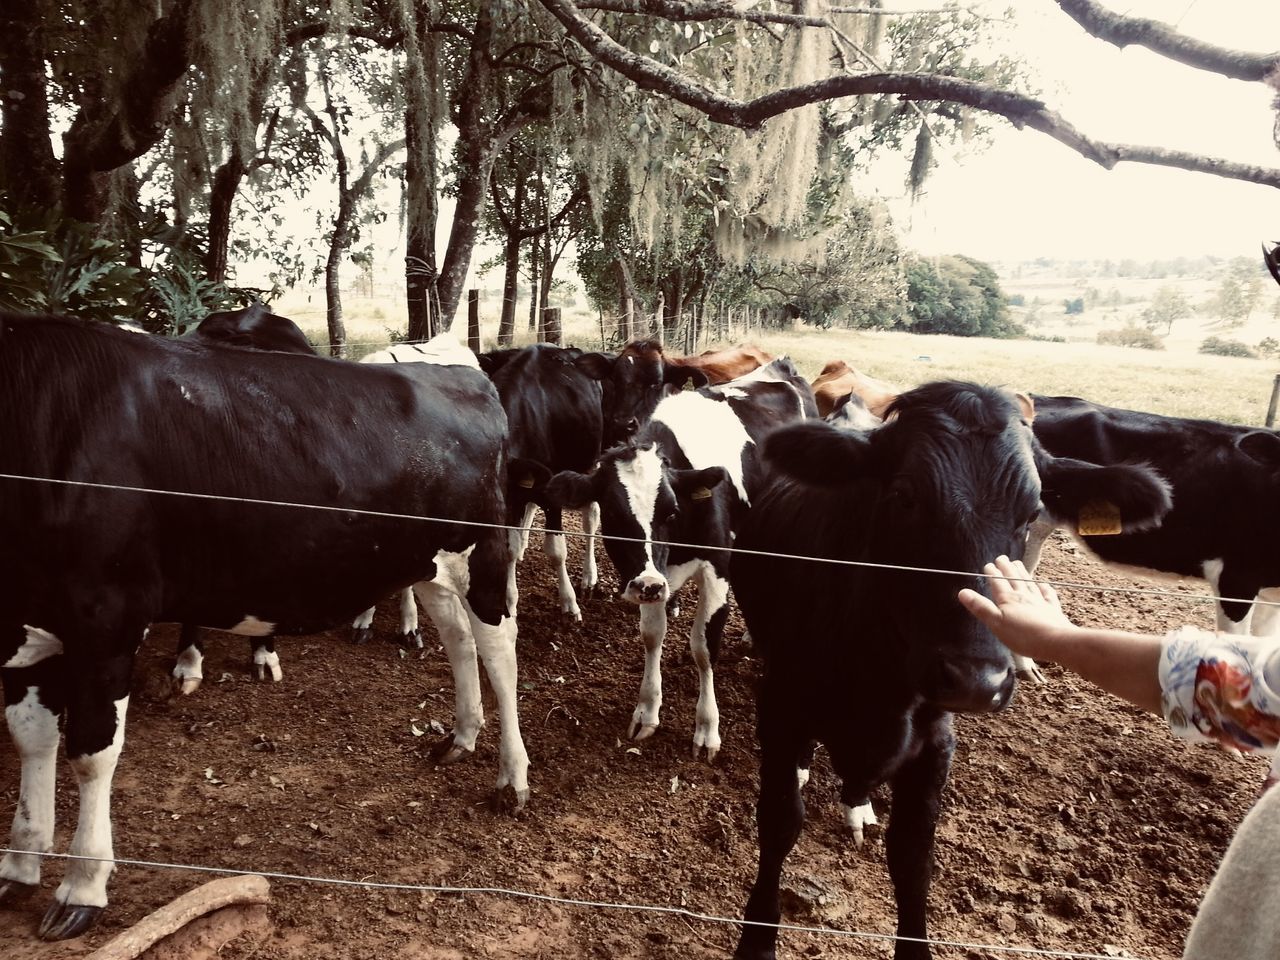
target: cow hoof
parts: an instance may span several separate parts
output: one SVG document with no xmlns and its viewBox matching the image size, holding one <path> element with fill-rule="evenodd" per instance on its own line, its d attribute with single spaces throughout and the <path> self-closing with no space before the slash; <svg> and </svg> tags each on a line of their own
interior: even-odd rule
<svg viewBox="0 0 1280 960">
<path fill-rule="evenodd" d="M 566 607 L 562 611 L 566 616 L 576 622 L 582 622 L 583 618 L 579 609 Z"/>
<path fill-rule="evenodd" d="M 629 739 L 636 741 L 642 741 L 652 736 L 658 728 L 658 723 L 648 724 L 642 724 L 634 720 L 629 728 L 628 735 Z"/>
<path fill-rule="evenodd" d="M 38 930 L 38 936 L 44 940 L 64 940 L 80 936 L 94 925 L 105 908 L 93 906 L 80 906 L 55 902 L 44 915 Z"/>
<path fill-rule="evenodd" d="M 351 641 L 357 645 L 366 645 L 373 637 L 373 632 L 371 628 L 367 627 L 353 628 Z"/>
<path fill-rule="evenodd" d="M 696 743 L 693 745 L 692 756 L 695 761 L 703 759 L 709 764 L 713 764 L 718 754 L 719 750 L 719 746 L 701 745 Z"/>
<path fill-rule="evenodd" d="M 420 630 L 415 628 L 414 630 L 407 632 L 402 635 L 400 645 L 408 649 L 421 650 L 425 647 Z"/>
<path fill-rule="evenodd" d="M 29 898 L 38 890 L 39 884 L 29 884 L 11 879 L 0 879 L 0 905 L 18 902 Z"/>
<path fill-rule="evenodd" d="M 520 814 L 525 808 L 531 793 L 527 787 L 519 790 L 508 784 L 494 790 L 490 796 L 490 807 L 494 812 L 508 814 L 514 816 Z"/>
<path fill-rule="evenodd" d="M 474 748 L 468 748 L 458 744 L 450 737 L 434 745 L 431 751 L 432 758 L 437 765 L 450 765 L 470 758 L 474 753 Z"/>
<path fill-rule="evenodd" d="M 175 675 L 172 679 L 173 688 L 181 695 L 186 696 L 191 694 L 198 690 L 202 682 L 202 678 L 198 677 L 184 677 Z"/>
<path fill-rule="evenodd" d="M 860 849 L 864 846 L 866 829 L 879 823 L 870 802 L 853 807 L 842 804 L 843 815 L 845 823 L 852 833 L 856 848 Z"/>
</svg>

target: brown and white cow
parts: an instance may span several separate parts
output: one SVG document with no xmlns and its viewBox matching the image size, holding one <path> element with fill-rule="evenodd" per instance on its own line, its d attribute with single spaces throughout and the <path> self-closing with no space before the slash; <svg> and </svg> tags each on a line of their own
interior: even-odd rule
<svg viewBox="0 0 1280 960">
<path fill-rule="evenodd" d="M 874 416 L 882 419 L 889 404 L 903 390 L 896 385 L 867 376 L 841 360 L 832 360 L 825 365 L 819 375 L 811 384 L 821 417 L 826 418 L 850 395 L 859 397 L 869 412 Z"/>
</svg>

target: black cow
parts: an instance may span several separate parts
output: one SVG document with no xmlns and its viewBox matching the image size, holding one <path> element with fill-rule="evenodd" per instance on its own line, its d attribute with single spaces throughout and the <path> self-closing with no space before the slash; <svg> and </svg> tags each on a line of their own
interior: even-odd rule
<svg viewBox="0 0 1280 960">
<path fill-rule="evenodd" d="M 763 480 L 756 445 L 767 430 L 817 413 L 810 388 L 785 357 L 746 377 L 720 386 L 674 393 L 660 401 L 652 417 L 627 444 L 607 450 L 592 474 L 563 471 L 550 480 L 545 494 L 550 501 L 574 508 L 595 500 L 600 505 L 606 550 L 618 572 L 621 597 L 640 606 L 640 634 L 647 651 L 638 704 L 629 723 L 628 736 L 638 740 L 651 736 L 660 724 L 662 646 L 667 630 L 667 599 L 688 580 L 696 579 L 700 590 L 689 641 L 700 681 L 693 752 L 713 760 L 721 745 L 712 671 L 728 614 L 728 561 L 735 530 Z M 668 547 L 657 540 L 697 545 Z"/>
<path fill-rule="evenodd" d="M 456 365 L 371 365 L 143 336 L 70 319 L 0 315 L 0 475 L 0 668 L 8 725 L 23 764 L 10 846 L 45 851 L 53 846 L 55 763 L 61 733 L 80 787 L 80 815 L 70 852 L 94 859 L 70 862 L 39 931 L 50 940 L 76 935 L 92 924 L 106 904 L 112 853 L 109 788 L 123 739 L 134 653 L 150 622 L 191 622 L 249 635 L 310 633 L 342 621 L 410 582 L 436 622 L 455 669 L 456 714 L 445 760 L 471 752 L 483 720 L 475 653 L 478 648 L 499 703 L 502 730 L 497 786 L 519 805 L 527 798 L 527 757 L 516 718 L 515 621 L 506 594 L 510 556 L 504 532 L 485 525 L 504 522 L 506 424 L 496 391 L 463 347 Z M 7 853 L 0 861 L 0 902 L 32 890 L 40 881 L 40 858 Z M 22 480 L 17 475 L 230 497 L 214 500 Z M 357 510 L 450 518 L 453 522 L 403 520 L 361 514 Z M 327 511 L 241 501 L 237 498 L 322 505 Z"/>
<path fill-rule="evenodd" d="M 1208 581 L 1216 594 L 1244 600 L 1217 605 L 1218 630 L 1238 634 L 1267 634 L 1276 626 L 1276 607 L 1259 605 L 1250 616 L 1252 599 L 1280 600 L 1280 554 L 1275 547 L 1280 534 L 1280 433 L 1208 420 L 1177 418 L 1104 406 L 1073 397 L 1035 396 L 1034 432 L 1042 445 L 1052 454 L 1104 464 L 1146 463 L 1170 481 L 1174 506 L 1158 528 L 1120 535 L 1085 535 L 1080 539 L 1105 562 Z M 1028 548 L 1028 567 L 1032 569 L 1053 523 L 1047 521 L 1036 524 Z"/>
<path fill-rule="evenodd" d="M 606 448 L 627 442 L 650 417 L 661 399 L 672 390 L 678 390 L 689 384 L 696 388 L 708 385 L 709 381 L 705 373 L 692 367 L 674 365 L 666 362 L 660 346 L 656 342 L 638 341 L 628 345 L 620 354 L 586 353 L 578 362 L 582 369 L 603 385 L 602 407 L 604 418 L 602 444 Z"/>
<path fill-rule="evenodd" d="M 479 356 L 480 367 L 493 379 L 508 418 L 512 463 L 507 496 L 509 522 L 522 529 L 511 533 L 512 548 L 518 563 L 522 558 L 535 506 L 544 509 L 547 530 L 543 548 L 555 566 L 562 611 L 577 621 L 583 619 L 567 567 L 561 505 L 547 502 L 543 495 L 545 475 L 563 470 L 589 471 L 600 455 L 602 430 L 602 387 L 589 371 L 599 371 L 599 364 L 581 362 L 582 350 L 539 344 L 523 348 L 493 351 Z M 591 502 L 582 510 L 582 526 L 586 539 L 580 589 L 589 593 L 598 583 L 594 536 L 599 526 L 599 507 Z"/>
<path fill-rule="evenodd" d="M 951 711 L 998 711 L 1010 701 L 1015 683 L 1009 651 L 962 609 L 955 596 L 962 585 L 985 591 L 983 580 L 738 553 L 731 568 L 732 587 L 765 664 L 757 705 L 762 777 L 757 812 L 760 843 L 759 871 L 744 913 L 747 921 L 774 925 L 780 920 L 779 881 L 783 862 L 802 828 L 803 808 L 797 771 L 815 741 L 825 744 L 849 802 L 856 803 L 882 782 L 892 783 L 893 803 L 887 839 L 888 866 L 898 902 L 898 936 L 924 939 L 933 837 L 954 744 Z M 1018 556 L 1041 501 L 1055 515 L 1073 514 L 1080 503 L 1097 498 L 1117 503 L 1130 526 L 1153 522 L 1168 508 L 1168 489 L 1151 471 L 1136 467 L 1100 467 L 1051 457 L 1038 446 L 1012 395 L 965 383 L 933 383 L 903 394 L 892 403 L 884 426 L 866 432 L 839 429 L 819 421 L 782 428 L 766 438 L 764 456 L 772 470 L 766 489 L 756 498 L 735 545 L 746 550 L 961 571 L 979 571 L 992 555 Z M 775 957 L 776 927 L 746 925 L 735 955 L 756 960 Z M 900 939 L 896 960 L 923 960 L 931 955 L 926 944 Z"/>
</svg>

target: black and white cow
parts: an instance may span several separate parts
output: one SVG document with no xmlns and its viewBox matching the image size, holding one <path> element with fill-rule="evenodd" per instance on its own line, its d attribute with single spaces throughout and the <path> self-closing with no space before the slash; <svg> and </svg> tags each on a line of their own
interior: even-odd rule
<svg viewBox="0 0 1280 960">
<path fill-rule="evenodd" d="M 661 655 L 667 628 L 667 599 L 690 579 L 698 583 L 698 602 L 690 634 L 690 646 L 699 674 L 693 754 L 713 759 L 722 745 L 712 671 L 728 614 L 728 549 L 763 477 L 757 452 L 759 440 L 772 428 L 816 414 L 811 390 L 785 357 L 745 378 L 719 386 L 673 393 L 659 402 L 651 418 L 627 444 L 606 451 L 590 475 L 566 470 L 549 480 L 546 498 L 572 508 L 594 501 L 600 505 L 606 550 L 618 573 L 621 597 L 640 606 L 640 633 L 647 653 L 639 697 L 627 734 L 637 741 L 651 736 L 659 725 L 662 700 Z M 657 540 L 694 545 L 670 547 Z"/>
<path fill-rule="evenodd" d="M 754 925 L 779 923 L 779 879 L 784 860 L 799 835 L 804 815 L 797 771 L 814 741 L 823 743 L 854 804 L 881 783 L 892 783 L 892 811 L 887 838 L 888 867 L 898 902 L 898 936 L 923 939 L 934 833 L 953 748 L 951 711 L 998 711 L 1010 701 L 1015 683 L 1009 651 L 962 609 L 955 596 L 963 585 L 985 592 L 985 580 L 738 553 L 731 568 L 731 585 L 765 665 L 758 701 L 761 781 L 757 812 L 760 847 L 759 871 L 744 914 Z M 1085 500 L 1114 502 L 1132 526 L 1156 521 L 1169 506 L 1167 487 L 1151 471 L 1137 467 L 1103 467 L 1052 458 L 1039 447 L 1012 394 L 969 384 L 934 382 L 897 397 L 883 426 L 867 432 L 837 429 L 821 421 L 781 428 L 763 443 L 771 475 L 741 529 L 735 545 L 746 550 L 892 565 L 975 572 L 997 554 L 1020 557 L 1026 533 L 1042 501 L 1054 515 L 1073 515 Z M 776 927 L 744 925 L 735 956 L 755 960 L 775 957 Z M 896 960 L 923 960 L 931 955 L 926 943 L 899 940 Z"/>
<path fill-rule="evenodd" d="M 249 635 L 311 632 L 348 620 L 359 610 L 411 582 L 438 627 L 455 674 L 455 726 L 442 752 L 446 761 L 470 753 L 483 721 L 476 650 L 497 696 L 501 728 L 498 789 L 520 805 L 527 797 L 527 757 L 516 714 L 515 620 L 506 600 L 510 555 L 504 531 L 487 526 L 504 522 L 506 420 L 495 390 L 466 349 L 456 342 L 451 364 L 374 365 L 149 337 L 71 319 L 0 315 L 0 636 L 0 673 L 8 726 L 23 765 L 10 847 L 45 852 L 53 847 L 56 755 L 62 735 L 80 790 L 80 811 L 70 852 L 93 859 L 71 861 L 39 930 L 49 940 L 75 936 L 91 925 L 105 906 L 113 851 L 108 792 L 122 745 L 135 652 L 150 622 L 191 622 Z M 8 853 L 0 861 L 0 903 L 32 890 L 40 881 L 40 858 Z M 31 477 L 229 497 L 218 500 L 14 479 Z M 450 518 L 451 522 L 376 517 L 356 510 Z M 313 509 L 246 501 L 285 501 L 331 508 Z"/>
<path fill-rule="evenodd" d="M 544 510 L 547 532 L 543 548 L 555 567 L 562 611 L 580 622 L 582 615 L 568 570 L 561 506 L 545 500 L 541 479 L 549 472 L 590 470 L 600 454 L 602 431 L 602 385 L 590 372 L 599 372 L 599 364 L 581 362 L 582 350 L 538 344 L 523 348 L 498 350 L 479 355 L 480 366 L 494 381 L 508 418 L 512 464 L 507 494 L 509 522 L 521 529 L 511 531 L 512 549 L 518 563 L 522 559 L 535 507 Z M 582 528 L 586 538 L 580 588 L 589 594 L 598 582 L 594 537 L 599 527 L 599 506 L 593 502 L 582 508 Z"/>
<path fill-rule="evenodd" d="M 238 310 L 211 313 L 183 338 L 209 344 L 233 345 L 255 349 L 315 356 L 315 351 L 303 332 L 291 319 L 275 314 L 261 301 L 256 301 L 249 306 Z M 191 624 L 183 624 L 179 636 L 172 676 L 179 692 L 187 696 L 199 688 L 203 677 L 203 645 L 201 628 Z M 283 674 L 272 636 L 250 638 L 250 657 L 258 679 L 280 681 Z"/>
<path fill-rule="evenodd" d="M 1034 433 L 1051 454 L 1103 464 L 1147 463 L 1170 482 L 1174 506 L 1157 528 L 1117 535 L 1086 535 L 1079 538 L 1104 561 L 1144 572 L 1206 579 L 1216 595 L 1242 599 L 1217 605 L 1217 627 L 1226 633 L 1262 635 L 1274 632 L 1279 624 L 1276 606 L 1259 604 L 1251 609 L 1251 600 L 1280 601 L 1280 554 L 1275 545 L 1280 537 L 1280 434 L 1270 430 L 1112 408 L 1073 397 L 1035 396 Z M 1043 543 L 1055 525 L 1049 517 L 1034 525 L 1027 549 L 1027 566 L 1033 569 Z"/>
<path fill-rule="evenodd" d="M 627 442 L 650 417 L 663 397 L 673 390 L 683 389 L 687 383 L 696 388 L 708 385 L 709 379 L 705 373 L 695 368 L 667 363 L 659 345 L 648 341 L 637 341 L 626 346 L 619 354 L 599 353 L 586 353 L 578 363 L 583 370 L 602 383 L 603 436 L 602 445 L 607 448 Z"/>
</svg>

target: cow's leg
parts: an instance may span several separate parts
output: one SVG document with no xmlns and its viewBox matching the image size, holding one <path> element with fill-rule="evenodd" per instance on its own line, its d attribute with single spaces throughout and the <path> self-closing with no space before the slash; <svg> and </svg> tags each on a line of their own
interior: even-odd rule
<svg viewBox="0 0 1280 960">
<path fill-rule="evenodd" d="M 841 809 L 844 822 L 853 835 L 855 847 L 860 849 L 864 845 L 866 827 L 877 825 L 878 821 L 865 788 L 842 782 L 841 795 Z"/>
<path fill-rule="evenodd" d="M 1280 588 L 1271 587 L 1260 589 L 1256 601 L 1253 608 L 1250 630 L 1254 636 L 1269 636 L 1280 633 L 1280 606 L 1271 604 L 1280 604 Z"/>
<path fill-rule="evenodd" d="M 423 648 L 423 641 L 419 627 L 418 610 L 412 587 L 409 587 L 400 592 L 400 599 L 401 645 L 405 647 L 419 650 Z"/>
<path fill-rule="evenodd" d="M 599 581 L 596 557 L 596 538 L 600 525 L 600 509 L 598 503 L 593 502 L 581 511 L 582 528 L 585 535 L 583 567 L 579 585 L 581 592 L 586 596 L 592 595 Z"/>
<path fill-rule="evenodd" d="M 932 871 L 934 836 L 955 743 L 950 714 L 942 714 L 928 728 L 917 731 L 923 742 L 920 752 L 895 772 L 892 778 L 892 804 L 886 840 L 887 865 L 894 886 L 898 912 L 897 936 L 902 937 L 895 947 L 895 960 L 929 960 L 931 953 L 926 943 L 918 942 L 927 938 L 927 899 Z"/>
<path fill-rule="evenodd" d="M 272 682 L 282 682 L 283 674 L 278 653 L 274 649 L 274 637 L 255 637 L 250 640 L 255 677 L 260 681 L 266 681 L 269 677 Z"/>
<path fill-rule="evenodd" d="M 1261 588 L 1254 578 L 1241 575 L 1241 565 L 1230 565 L 1224 561 L 1215 559 L 1203 563 L 1203 573 L 1214 594 L 1221 597 L 1231 597 L 1236 599 L 1218 602 L 1216 606 L 1216 627 L 1219 632 L 1235 635 L 1248 635 L 1251 631 L 1251 618 L 1252 598 L 1257 596 Z"/>
<path fill-rule="evenodd" d="M 535 503 L 527 503 L 524 508 L 523 516 L 519 525 L 520 529 L 516 533 L 516 540 L 513 545 L 514 558 L 516 563 L 522 562 L 529 541 L 530 531 L 534 518 L 536 507 Z"/>
<path fill-rule="evenodd" d="M 699 675 L 699 695 L 696 710 L 693 755 L 696 760 L 704 751 L 708 762 L 714 761 L 721 745 L 718 708 L 714 687 L 713 663 L 718 659 L 719 648 L 728 614 L 728 600 L 729 584 L 710 564 L 703 566 L 699 589 L 699 597 L 690 634 L 690 647 Z"/>
<path fill-rule="evenodd" d="M 367 644 L 373 637 L 372 625 L 376 607 L 370 607 L 356 618 L 352 626 L 352 642 L 359 645 Z"/>
<path fill-rule="evenodd" d="M 545 509 L 547 533 L 544 538 L 544 552 L 551 560 L 555 569 L 562 612 L 577 621 L 581 621 L 582 617 L 572 582 L 567 567 L 567 552 L 565 538 L 562 529 L 562 511 L 556 507 L 549 507 Z"/>
<path fill-rule="evenodd" d="M 773 724 L 769 692 L 762 692 L 759 714 L 759 730 L 761 745 L 761 780 L 757 808 L 757 823 L 759 842 L 758 872 L 744 911 L 744 925 L 734 955 L 737 960 L 775 960 L 777 931 L 776 926 L 761 926 L 756 924 L 778 924 L 781 918 L 779 887 L 783 862 L 798 838 L 804 820 L 804 806 L 796 773 L 806 746 L 806 739 L 771 729 Z"/>
<path fill-rule="evenodd" d="M 434 753 L 438 763 L 448 764 L 473 755 L 477 737 L 484 723 L 475 640 L 468 628 L 467 616 L 459 597 L 445 587 L 433 582 L 415 584 L 412 590 L 436 628 L 449 660 L 455 688 L 454 727 L 449 737 L 436 746 Z"/>
<path fill-rule="evenodd" d="M 61 669 L 63 657 L 54 655 L 23 669 L 0 669 L 6 706 L 5 713 L 8 729 L 21 765 L 19 792 L 9 842 L 10 849 L 46 852 L 53 848 L 57 752 L 60 741 L 59 719 L 64 709 L 63 687 L 55 672 Z M 40 882 L 42 857 L 8 853 L 0 859 L 0 904 L 27 896 L 35 891 Z"/>
<path fill-rule="evenodd" d="M 1044 544 L 1057 526 L 1051 521 L 1046 519 L 1036 519 L 1029 528 L 1023 558 L 1024 566 L 1033 574 L 1038 564 Z M 1045 676 L 1035 661 L 1031 658 L 1015 653 L 1012 657 L 1014 669 L 1018 677 L 1031 683 L 1042 684 L 1046 682 Z"/>
<path fill-rule="evenodd" d="M 178 641 L 176 661 L 172 673 L 174 684 L 182 695 L 188 695 L 194 692 L 201 684 L 203 677 L 202 671 L 203 655 L 202 633 L 199 627 L 183 623 Z"/>
<path fill-rule="evenodd" d="M 628 737 L 635 740 L 642 740 L 651 736 L 660 724 L 660 712 L 662 701 L 661 655 L 667 627 L 666 606 L 661 602 L 643 604 L 639 606 L 640 633 L 645 649 L 645 662 L 638 701 L 628 728 Z"/>
<path fill-rule="evenodd" d="M 816 741 L 810 740 L 804 747 L 797 762 L 797 777 L 799 789 L 803 789 L 809 783 L 811 772 L 811 767 L 814 760 L 817 745 Z"/>
<path fill-rule="evenodd" d="M 86 859 L 68 860 L 63 881 L 54 893 L 54 902 L 40 923 L 39 934 L 44 939 L 59 940 L 77 936 L 92 926 L 107 904 L 107 882 L 114 868 L 110 798 L 112 780 L 123 745 L 132 661 L 132 653 L 108 659 L 99 669 L 74 671 L 68 678 L 66 713 L 66 752 L 79 787 L 79 816 L 69 853 Z"/>
</svg>

